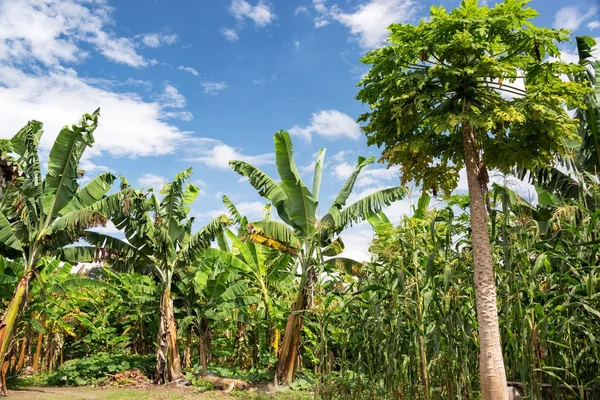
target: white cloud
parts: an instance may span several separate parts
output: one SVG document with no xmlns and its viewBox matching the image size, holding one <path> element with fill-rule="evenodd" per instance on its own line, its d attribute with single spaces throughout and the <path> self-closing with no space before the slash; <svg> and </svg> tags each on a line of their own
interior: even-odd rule
<svg viewBox="0 0 600 400">
<path fill-rule="evenodd" d="M 328 24 L 332 20 L 336 21 L 347 27 L 352 35 L 357 39 L 361 47 L 366 48 L 373 48 L 382 44 L 389 35 L 387 27 L 393 23 L 407 22 L 414 18 L 419 8 L 419 2 L 415 0 L 371 0 L 359 6 L 352 12 L 343 11 L 337 4 L 327 8 L 326 0 L 313 0 L 313 7 L 317 12 L 318 16 L 314 19 L 315 27 L 322 27 Z"/>
<path fill-rule="evenodd" d="M 299 169 L 301 174 L 309 174 L 314 173 L 315 168 L 316 164 L 316 161 L 312 161 L 311 163 L 305 166 L 300 167 Z"/>
<path fill-rule="evenodd" d="M 355 168 L 356 167 L 346 162 L 342 162 L 344 163 L 338 164 L 334 167 L 334 174 L 340 179 L 347 179 L 351 175 Z"/>
<path fill-rule="evenodd" d="M 315 27 L 318 28 L 325 26 L 329 24 L 329 19 L 330 14 L 329 10 L 325 4 L 326 0 L 313 0 L 313 7 L 317 12 L 317 17 L 315 17 L 314 22 Z"/>
<path fill-rule="evenodd" d="M 148 47 L 155 48 L 159 47 L 162 45 L 171 45 L 175 43 L 179 40 L 179 36 L 176 34 L 149 33 L 148 33 L 141 35 L 141 39 L 143 44 Z"/>
<path fill-rule="evenodd" d="M 596 15 L 597 11 L 595 7 L 590 8 L 587 12 L 584 11 L 572 6 L 567 6 L 560 9 L 555 15 L 554 28 L 562 28 L 571 30 L 575 30 L 579 28 L 581 24 L 590 18 Z"/>
<path fill-rule="evenodd" d="M 255 200 L 255 202 L 245 202 L 235 203 L 235 206 L 242 216 L 246 216 L 251 220 L 261 218 L 265 215 L 264 208 L 266 204 Z M 223 208 L 212 210 L 205 212 L 198 213 L 196 216 L 201 219 L 213 219 L 223 214 L 228 214 L 228 212 L 223 206 Z"/>
<path fill-rule="evenodd" d="M 228 40 L 234 42 L 236 42 L 238 39 L 239 41 L 239 36 L 235 30 L 231 28 L 225 28 L 221 30 L 222 35 Z"/>
<path fill-rule="evenodd" d="M 493 170 L 488 172 L 490 180 L 488 185 L 491 189 L 492 184 L 495 183 L 508 187 L 520 195 L 527 200 L 535 199 L 537 196 L 534 186 L 513 176 L 508 175 L 504 175 L 498 171 Z M 456 192 L 464 194 L 468 193 L 468 183 L 465 169 L 463 168 L 459 173 L 459 178 L 458 185 L 456 189 Z"/>
<path fill-rule="evenodd" d="M 588 23 L 587 26 L 590 30 L 592 30 L 596 29 L 600 27 L 600 22 L 599 20 L 595 20 Z"/>
<path fill-rule="evenodd" d="M 228 11 L 237 19 L 241 21 L 245 19 L 251 19 L 257 27 L 263 27 L 273 22 L 276 16 L 264 1 L 259 0 L 257 4 L 253 6 L 248 2 L 244 0 L 233 0 Z"/>
<path fill-rule="evenodd" d="M 271 77 L 266 78 L 262 77 L 255 79 L 252 80 L 253 83 L 257 85 L 264 86 L 273 82 L 277 79 L 278 71 L 277 71 L 270 76 Z"/>
<path fill-rule="evenodd" d="M 138 185 L 142 187 L 147 189 L 152 188 L 157 192 L 168 182 L 167 178 L 163 176 L 147 173 L 141 176 L 137 181 Z"/>
<path fill-rule="evenodd" d="M 298 6 L 300 7 L 297 7 L 294 13 L 296 16 L 300 14 L 307 14 L 308 12 L 308 11 L 307 7 L 303 6 Z"/>
<path fill-rule="evenodd" d="M 198 76 L 199 74 L 196 69 L 192 68 L 193 67 L 188 67 L 180 65 L 178 68 L 178 70 L 179 70 L 190 73 L 191 74 L 195 76 Z"/>
<path fill-rule="evenodd" d="M 178 89 L 172 85 L 166 84 L 164 88 L 164 92 L 156 98 L 160 103 L 162 107 L 169 108 L 181 108 L 185 107 L 186 103 L 186 99 L 183 95 L 179 93 Z"/>
<path fill-rule="evenodd" d="M 188 156 L 185 161 L 202 163 L 212 168 L 225 169 L 230 169 L 229 161 L 234 160 L 240 160 L 245 161 L 257 166 L 261 165 L 274 163 L 274 154 L 264 154 L 253 156 L 244 154 L 238 149 L 225 144 L 218 140 L 201 138 L 199 139 L 192 139 L 188 140 L 184 150 Z"/>
<path fill-rule="evenodd" d="M 107 235 L 113 235 L 114 237 L 114 234 L 121 233 L 111 221 L 108 221 L 104 227 L 100 226 L 89 229 L 92 231 L 101 233 Z"/>
<path fill-rule="evenodd" d="M 204 93 L 205 93 L 213 95 L 218 95 L 221 91 L 226 89 L 229 86 L 225 83 L 227 82 L 220 81 L 222 82 L 217 82 L 205 81 L 200 84 L 203 88 Z"/>
<path fill-rule="evenodd" d="M 61 63 L 78 63 L 89 57 L 89 53 L 78 45 L 86 42 L 109 60 L 135 67 L 143 67 L 153 63 L 137 53 L 135 41 L 129 38 L 115 36 L 108 28 L 114 23 L 112 16 L 113 9 L 103 0 L 5 0 L 0 3 L 0 59 L 15 65 L 37 63 L 53 68 Z"/>
<path fill-rule="evenodd" d="M 351 228 L 344 230 L 340 235 L 346 249 L 338 256 L 349 258 L 359 262 L 366 262 L 370 261 L 371 257 L 368 251 L 370 244 L 373 239 L 373 231 L 368 223 L 362 223 Z"/>
<path fill-rule="evenodd" d="M 360 173 L 356 183 L 356 187 L 366 187 L 399 178 L 399 171 L 395 169 L 377 168 L 373 168 L 365 167 Z M 351 164 L 347 162 L 341 162 L 343 163 L 336 164 L 333 170 L 334 175 L 341 180 L 346 180 L 352 173 L 355 170 L 356 164 Z"/>
<path fill-rule="evenodd" d="M 32 116 L 44 123 L 45 133 L 42 139 L 42 148 L 49 149 L 59 131 L 64 125 L 77 122 L 83 113 L 94 111 L 97 107 L 101 107 L 101 114 L 99 126 L 95 133 L 96 143 L 86 152 L 91 156 L 97 156 L 104 152 L 117 156 L 149 156 L 169 154 L 175 151 L 179 142 L 187 136 L 177 128 L 164 122 L 161 104 L 154 102 L 146 102 L 136 94 L 128 93 L 118 93 L 90 85 L 78 77 L 76 72 L 70 69 L 64 69 L 44 75 L 30 75 L 11 67 L 0 64 L 0 112 L 0 119 L 3 123 L 2 135 L 11 135 L 23 126 Z"/>
<path fill-rule="evenodd" d="M 149 90 L 152 88 L 152 82 L 148 81 L 134 79 L 130 77 L 126 80 L 123 81 L 111 79 L 97 78 L 89 78 L 81 78 L 82 81 L 91 85 L 108 89 L 111 89 L 115 87 L 132 86 L 142 86 Z"/>
<path fill-rule="evenodd" d="M 193 120 L 193 116 L 190 111 L 180 110 L 170 110 L 174 108 L 179 109 L 186 107 L 186 98 L 180 93 L 176 87 L 166 84 L 163 93 L 157 96 L 156 99 L 158 101 L 161 108 L 161 118 L 166 119 L 179 119 L 185 121 L 189 121 Z"/>
<path fill-rule="evenodd" d="M 297 40 L 294 41 L 294 46 L 297 48 L 299 48 L 301 44 L 301 42 Z"/>
<path fill-rule="evenodd" d="M 292 135 L 300 137 L 309 142 L 310 142 L 313 134 L 317 134 L 331 139 L 340 138 L 347 138 L 355 140 L 359 139 L 361 135 L 360 127 L 351 117 L 346 114 L 336 110 L 324 110 L 312 114 L 310 125 L 303 127 L 297 125 L 291 128 L 288 132 Z"/>
<path fill-rule="evenodd" d="M 349 150 L 343 150 L 345 151 L 340 151 L 333 155 L 332 159 L 335 161 L 340 162 L 344 161 L 345 157 L 348 155 L 353 153 L 353 151 Z"/>
</svg>

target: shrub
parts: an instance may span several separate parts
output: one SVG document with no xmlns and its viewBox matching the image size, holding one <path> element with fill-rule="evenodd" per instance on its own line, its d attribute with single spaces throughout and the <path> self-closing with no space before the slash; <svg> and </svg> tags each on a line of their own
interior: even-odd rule
<svg viewBox="0 0 600 400">
<path fill-rule="evenodd" d="M 48 385 L 63 386 L 77 386 L 98 384 L 104 380 L 110 375 L 112 375 L 135 368 L 140 370 L 149 377 L 153 372 L 156 361 L 154 355 L 145 355 L 145 356 L 123 353 L 99 353 L 94 356 L 71 360 L 66 362 L 54 372 L 49 375 L 46 381 Z"/>
</svg>

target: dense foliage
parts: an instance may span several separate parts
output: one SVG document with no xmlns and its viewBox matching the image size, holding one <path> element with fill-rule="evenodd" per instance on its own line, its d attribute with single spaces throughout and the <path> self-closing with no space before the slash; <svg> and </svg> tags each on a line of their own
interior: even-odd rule
<svg viewBox="0 0 600 400">
<path fill-rule="evenodd" d="M 526 399 L 592 399 L 600 397 L 600 210 L 599 147 L 600 97 L 600 63 L 591 58 L 594 40 L 578 37 L 579 64 L 562 64 L 544 56 L 558 56 L 557 42 L 567 39 L 567 32 L 531 27 L 522 30 L 516 24 L 534 15 L 522 1 L 508 0 L 492 10 L 468 0 L 451 14 L 435 7 L 431 21 L 417 26 L 393 25 L 390 45 L 369 54 L 364 60 L 375 65 L 363 81 L 361 99 L 374 104 L 365 129 L 371 142 L 388 146 L 384 159 L 402 163 L 402 177 L 423 182 L 421 189 L 443 188 L 431 197 L 427 189 L 414 197 L 405 186 L 384 189 L 347 205 L 362 170 L 375 159 L 359 157 L 354 170 L 327 210 L 319 198 L 325 150 L 317 154 L 312 185 L 305 184 L 296 165 L 289 133 L 280 130 L 274 137 L 278 181 L 245 161 L 231 161 L 232 170 L 244 176 L 265 200 L 264 218 L 251 222 L 227 196 L 222 199 L 227 212 L 199 230 L 189 212 L 200 190 L 190 182 L 192 169 L 179 173 L 158 192 L 133 188 L 122 176 L 119 190 L 110 190 L 117 177 L 105 172 L 82 186 L 79 160 L 91 144 L 100 113 L 86 114 L 78 125 L 62 129 L 48 157 L 48 173 L 43 178 L 39 147 L 41 122 L 31 121 L 9 141 L 0 142 L 0 152 L 15 168 L 0 171 L 0 310 L 0 374 L 40 384 L 77 386 L 104 382 L 118 373 L 137 369 L 155 382 L 187 380 L 203 388 L 212 388 L 215 377 L 255 383 L 268 381 L 310 391 L 322 399 L 480 399 L 488 388 L 479 376 L 482 320 L 478 317 L 476 229 L 488 236 L 494 306 L 504 379 Z M 441 134 L 450 124 L 468 120 L 486 136 L 477 150 L 483 162 L 533 182 L 537 197 L 524 199 L 509 176 L 480 192 L 480 227 L 473 224 L 474 197 L 463 193 L 449 194 L 457 180 L 452 175 L 471 159 L 461 152 L 459 133 Z M 375 233 L 369 262 L 361 263 L 343 257 L 345 229 L 356 223 L 369 223 Z M 450 61 L 455 46 L 473 45 L 479 55 L 460 68 L 481 75 L 471 91 L 454 73 L 460 60 Z M 528 163 L 516 163 L 502 155 L 511 150 L 495 146 L 512 135 L 521 151 L 523 139 L 541 152 Z M 491 59 L 480 41 L 493 33 L 513 42 L 487 44 L 501 53 L 527 42 L 522 57 Z M 399 221 L 390 221 L 381 209 L 406 196 L 415 204 Z M 525 89 L 510 99 L 500 96 L 499 89 L 517 90 L 497 80 L 511 80 L 516 70 L 526 73 Z M 438 33 L 450 42 L 436 48 L 421 47 L 420 37 Z M 105 235 L 94 228 L 110 220 L 122 232 L 116 236 Z M 470 110 L 464 106 L 480 95 L 484 98 Z"/>
</svg>

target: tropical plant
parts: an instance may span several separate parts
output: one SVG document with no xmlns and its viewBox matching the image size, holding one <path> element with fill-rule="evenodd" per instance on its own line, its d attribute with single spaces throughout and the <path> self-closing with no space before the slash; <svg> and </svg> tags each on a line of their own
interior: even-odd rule
<svg viewBox="0 0 600 400">
<path fill-rule="evenodd" d="M 293 276 L 291 269 L 293 258 L 291 254 L 278 251 L 251 241 L 243 241 L 246 235 L 246 228 L 248 224 L 248 218 L 241 215 L 236 207 L 227 196 L 223 196 L 223 201 L 238 228 L 237 236 L 229 228 L 225 232 L 225 236 L 231 244 L 231 250 L 227 244 L 220 249 L 210 248 L 204 253 L 205 257 L 217 259 L 221 263 L 234 269 L 243 275 L 248 285 L 257 293 L 261 300 L 261 313 L 265 326 L 265 344 L 268 349 L 274 349 L 276 357 L 278 344 L 276 339 L 279 334 L 275 330 L 273 316 L 279 316 L 281 312 L 274 300 L 274 295 L 280 291 L 281 286 Z M 271 221 L 268 213 L 264 221 Z"/>
<path fill-rule="evenodd" d="M 312 295 L 312 287 L 318 273 L 316 268 L 323 263 L 323 256 L 332 257 L 340 254 L 344 247 L 341 239 L 338 235 L 346 228 L 353 224 L 369 218 L 385 207 L 404 196 L 406 190 L 400 186 L 381 190 L 346 206 L 357 178 L 363 168 L 375 161 L 373 157 L 366 159 L 360 156 L 357 165 L 325 215 L 320 218 L 317 213 L 325 149 L 318 152 L 314 173 L 312 191 L 303 182 L 293 157 L 292 143 L 289 134 L 283 130 L 274 134 L 276 163 L 281 182 L 277 183 L 264 172 L 244 161 L 230 161 L 231 167 L 241 175 L 246 177 L 259 194 L 271 202 L 282 222 L 268 220 L 248 224 L 247 240 L 264 245 L 297 256 L 297 263 L 300 274 L 300 283 L 296 299 L 289 314 L 282 344 L 279 350 L 277 376 L 284 384 L 292 383 L 295 374 L 303 320 L 303 311 L 310 307 Z"/>
<path fill-rule="evenodd" d="M 42 122 L 31 121 L 10 140 L 9 149 L 14 155 L 19 174 L 7 184 L 0 197 L 0 239 L 3 255 L 15 259 L 22 259 L 23 271 L 0 323 L 0 362 L 4 362 L 5 356 L 11 344 L 16 327 L 26 302 L 31 279 L 38 271 L 44 258 L 53 254 L 62 255 L 62 249 L 76 241 L 85 229 L 104 224 L 106 220 L 105 215 L 115 195 L 105 197 L 115 178 L 111 173 L 104 173 L 94 178 L 80 189 L 78 179 L 82 173 L 78 168 L 80 160 L 85 150 L 94 143 L 93 133 L 97 126 L 99 114 L 98 110 L 91 114 L 85 114 L 78 125 L 66 126 L 60 131 L 49 154 L 47 175 L 43 179 L 40 165 L 39 146 L 42 130 Z"/>
<path fill-rule="evenodd" d="M 173 381 L 181 378 L 181 365 L 177 342 L 177 330 L 171 292 L 172 285 L 177 273 L 199 260 L 204 250 L 208 248 L 217 235 L 231 221 L 223 214 L 210 222 L 195 234 L 191 233 L 194 217 L 189 217 L 190 206 L 198 196 L 199 190 L 195 184 L 186 183 L 192 172 L 191 168 L 174 175 L 174 180 L 164 185 L 160 192 L 163 197 L 159 199 L 153 191 L 148 192 L 148 198 L 142 192 L 131 189 L 125 181 L 122 189 L 128 193 L 121 197 L 122 207 L 112 212 L 109 216 L 117 228 L 123 230 L 127 241 L 97 232 L 85 231 L 85 238 L 92 246 L 75 246 L 71 251 L 75 253 L 86 254 L 90 257 L 95 253 L 97 245 L 106 249 L 105 257 L 114 267 L 122 269 L 137 269 L 152 273 L 158 280 L 161 286 L 160 319 L 157 341 L 157 352 L 156 381 L 160 383 Z"/>
<path fill-rule="evenodd" d="M 443 7 L 432 7 L 430 20 L 417 25 L 393 24 L 388 44 L 367 54 L 362 60 L 372 68 L 359 85 L 357 99 L 372 106 L 371 110 L 360 117 L 370 145 L 385 146 L 381 158 L 390 165 L 401 165 L 403 183 L 413 180 L 426 190 L 450 192 L 456 187 L 460 170 L 465 167 L 469 191 L 475 286 L 480 348 L 480 379 L 483 399 L 507 398 L 506 379 L 499 330 L 495 280 L 486 213 L 486 197 L 489 170 L 497 169 L 507 174 L 516 166 L 531 169 L 553 163 L 556 155 L 567 154 L 570 150 L 567 141 L 577 139 L 577 122 L 569 117 L 563 106 L 584 107 L 583 97 L 589 90 L 586 85 L 576 82 L 563 82 L 562 74 L 580 74 L 584 67 L 557 61 L 560 52 L 556 42 L 568 41 L 567 31 L 536 27 L 530 21 L 538 12 L 526 7 L 527 0 L 506 0 L 492 8 L 478 6 L 477 0 L 463 0 L 461 6 L 448 13 Z M 524 89 L 514 85 L 517 81 L 524 82 Z"/>
</svg>

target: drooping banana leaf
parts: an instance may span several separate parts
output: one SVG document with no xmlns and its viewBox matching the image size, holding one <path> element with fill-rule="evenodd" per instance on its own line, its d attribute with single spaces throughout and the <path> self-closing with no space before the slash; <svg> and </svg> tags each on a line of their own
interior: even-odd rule
<svg viewBox="0 0 600 400">
<path fill-rule="evenodd" d="M 3 213 L 0 212 L 0 241 L 3 245 L 11 248 L 18 251 L 23 251 L 22 245 L 18 238 L 15 236 L 10 223 Z"/>
<path fill-rule="evenodd" d="M 248 178 L 249 182 L 257 191 L 259 195 L 269 200 L 277 210 L 279 217 L 290 225 L 292 221 L 286 210 L 286 204 L 288 200 L 288 196 L 280 186 L 275 181 L 262 171 L 248 163 L 241 161 L 230 161 L 230 165 L 234 171 L 243 176 Z"/>
<path fill-rule="evenodd" d="M 366 220 L 375 215 L 385 207 L 390 205 L 394 202 L 402 199 L 407 194 L 407 189 L 403 187 L 395 187 L 384 189 L 367 196 L 357 201 L 340 212 L 333 215 L 328 214 L 322 219 L 328 228 L 335 232 L 340 232 L 353 224 Z"/>
</svg>

